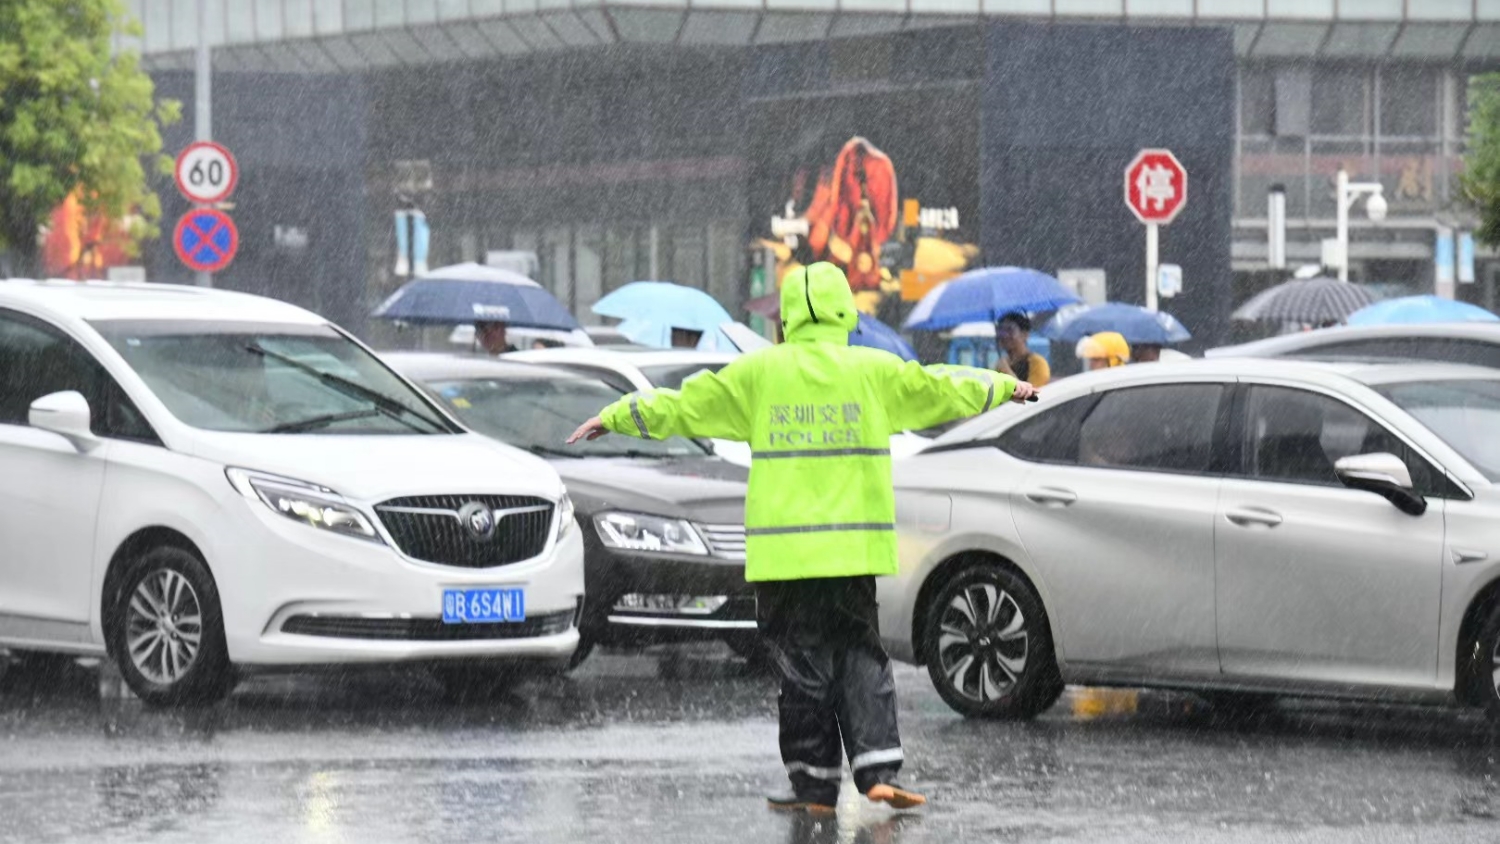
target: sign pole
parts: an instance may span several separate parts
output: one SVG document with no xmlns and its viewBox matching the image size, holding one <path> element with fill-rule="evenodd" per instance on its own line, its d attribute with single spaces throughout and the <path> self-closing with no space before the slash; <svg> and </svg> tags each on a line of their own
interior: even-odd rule
<svg viewBox="0 0 1500 844">
<path fill-rule="evenodd" d="M 208 34 L 206 0 L 197 0 L 197 35 L 195 73 L 195 138 L 200 141 L 212 140 L 211 91 L 211 52 L 207 40 Z M 212 273 L 200 271 L 196 275 L 196 285 L 202 287 L 213 287 Z"/>
<path fill-rule="evenodd" d="M 1146 228 L 1146 308 L 1151 311 L 1158 311 L 1158 301 L 1157 278 L 1159 263 L 1159 226 L 1154 223 L 1147 223 Z"/>
</svg>

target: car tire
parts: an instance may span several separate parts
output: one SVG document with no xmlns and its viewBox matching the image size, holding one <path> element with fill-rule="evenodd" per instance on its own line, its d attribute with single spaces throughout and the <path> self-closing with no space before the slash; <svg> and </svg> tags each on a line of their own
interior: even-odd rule
<svg viewBox="0 0 1500 844">
<path fill-rule="evenodd" d="M 1481 627 L 1473 651 L 1473 659 L 1468 672 L 1470 687 L 1469 699 L 1482 705 L 1491 724 L 1500 724 L 1500 685 L 1497 681 L 1497 672 L 1500 668 L 1500 604 L 1493 606 Z"/>
<path fill-rule="evenodd" d="M 154 706 L 177 706 L 215 703 L 228 695 L 235 683 L 224 634 L 221 606 L 216 586 L 204 563 L 194 553 L 171 545 L 151 549 L 129 563 L 105 621 L 109 650 L 127 684 L 144 703 Z"/>
<path fill-rule="evenodd" d="M 949 706 L 966 717 L 1019 720 L 1030 719 L 1052 707 L 1064 689 L 1043 604 L 1029 583 L 1006 567 L 988 562 L 965 568 L 942 584 L 928 602 L 921 645 L 928 671 L 936 690 Z"/>
</svg>

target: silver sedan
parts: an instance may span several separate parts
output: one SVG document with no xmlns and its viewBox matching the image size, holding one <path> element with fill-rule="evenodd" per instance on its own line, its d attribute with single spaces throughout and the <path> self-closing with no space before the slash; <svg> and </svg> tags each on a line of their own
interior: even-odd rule
<svg viewBox="0 0 1500 844">
<path fill-rule="evenodd" d="M 1006 407 L 964 424 L 896 467 L 901 573 L 881 580 L 881 627 L 894 657 L 926 666 L 939 693 L 958 712 L 979 717 L 1029 718 L 1051 706 L 1066 683 L 1174 687 L 1198 690 L 1225 706 L 1256 706 L 1284 694 L 1460 703 L 1500 710 L 1500 371 L 1441 364 L 1364 365 L 1240 359 L 1122 367 L 1065 379 L 1045 388 L 1041 404 Z"/>
</svg>

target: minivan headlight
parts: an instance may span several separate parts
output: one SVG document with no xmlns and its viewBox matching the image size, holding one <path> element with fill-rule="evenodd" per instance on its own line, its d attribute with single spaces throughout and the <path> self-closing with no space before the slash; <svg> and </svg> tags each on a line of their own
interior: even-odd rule
<svg viewBox="0 0 1500 844">
<path fill-rule="evenodd" d="M 596 515 L 594 521 L 597 532 L 606 546 L 618 549 L 656 551 L 700 555 L 708 555 L 707 547 L 692 525 L 684 520 L 665 518 L 643 514 L 622 512 L 609 512 Z"/>
<path fill-rule="evenodd" d="M 233 487 L 248 499 L 259 501 L 276 513 L 309 526 L 347 536 L 378 542 L 382 541 L 368 518 L 331 489 L 312 483 L 231 467 L 226 469 L 226 476 Z"/>
</svg>

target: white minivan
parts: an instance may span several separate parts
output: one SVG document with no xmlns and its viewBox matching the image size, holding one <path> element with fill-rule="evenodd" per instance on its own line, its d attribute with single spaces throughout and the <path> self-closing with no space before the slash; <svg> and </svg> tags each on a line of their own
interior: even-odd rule
<svg viewBox="0 0 1500 844">
<path fill-rule="evenodd" d="M 575 648 L 583 591 L 582 544 L 568 497 L 556 472 L 539 458 L 469 432 L 342 330 L 309 311 L 260 297 L 193 287 L 0 280 L 0 647 L 20 653 L 108 654 L 141 699 L 157 705 L 212 700 L 229 693 L 239 668 L 414 660 L 431 664 L 440 678 L 458 678 L 479 659 L 491 667 L 516 660 L 549 667 L 564 667 Z"/>
</svg>

